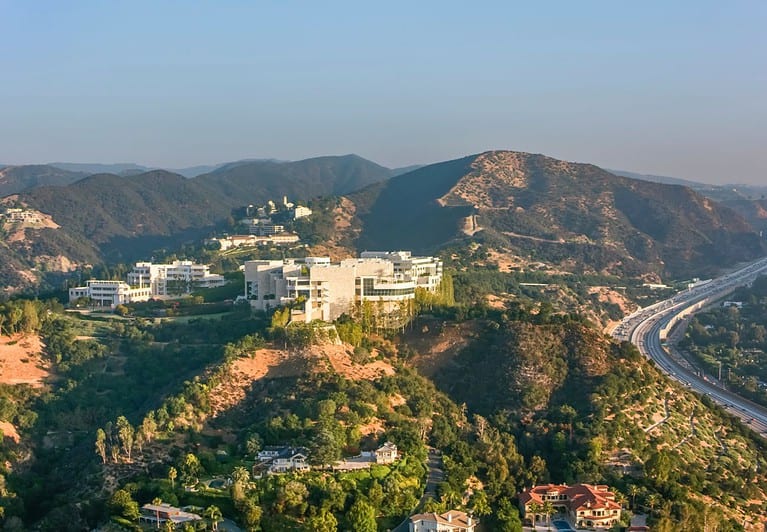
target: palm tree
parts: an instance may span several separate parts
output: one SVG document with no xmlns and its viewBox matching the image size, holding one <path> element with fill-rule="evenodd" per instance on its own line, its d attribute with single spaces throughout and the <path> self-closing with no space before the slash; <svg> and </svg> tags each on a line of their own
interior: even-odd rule
<svg viewBox="0 0 767 532">
<path fill-rule="evenodd" d="M 543 504 L 541 509 L 543 514 L 546 516 L 547 528 L 551 530 L 550 521 L 550 515 L 556 512 L 553 505 L 550 501 L 545 501 Z"/>
<path fill-rule="evenodd" d="M 216 505 L 208 506 L 204 512 L 205 517 L 208 518 L 211 522 L 214 530 L 218 530 L 218 523 L 223 520 L 223 516 L 221 511 Z"/>
<path fill-rule="evenodd" d="M 241 483 L 246 484 L 250 479 L 250 474 L 246 468 L 241 466 L 239 466 L 234 468 L 231 476 L 234 483 Z"/>
<path fill-rule="evenodd" d="M 640 491 L 639 487 L 635 484 L 631 484 L 628 488 L 628 493 L 631 498 L 631 505 L 632 511 L 635 507 L 635 500 L 636 496 L 640 493 Z"/>
<path fill-rule="evenodd" d="M 168 474 L 168 479 L 170 480 L 172 489 L 174 489 L 174 484 L 178 474 L 177 470 L 175 467 L 171 466 L 169 469 Z"/>
<path fill-rule="evenodd" d="M 527 507 L 529 512 L 532 516 L 531 520 L 534 528 L 539 515 L 543 513 L 543 509 L 542 505 L 536 502 L 528 504 Z"/>
<path fill-rule="evenodd" d="M 658 494 L 654 493 L 652 493 L 647 496 L 645 501 L 646 505 L 650 508 L 650 513 L 652 514 L 655 508 L 658 504 L 660 502 L 660 498 Z"/>
<path fill-rule="evenodd" d="M 157 508 L 155 508 L 156 516 L 156 528 L 159 529 L 160 525 L 159 508 L 156 507 L 159 507 L 162 503 L 162 499 L 158 497 L 157 497 L 152 500 L 152 504 Z"/>
</svg>

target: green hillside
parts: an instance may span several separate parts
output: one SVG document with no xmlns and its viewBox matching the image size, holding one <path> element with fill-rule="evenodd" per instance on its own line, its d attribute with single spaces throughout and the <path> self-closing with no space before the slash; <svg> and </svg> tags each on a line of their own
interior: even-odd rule
<svg viewBox="0 0 767 532">
<path fill-rule="evenodd" d="M 278 201 L 286 194 L 291 201 L 300 200 L 306 201 L 318 196 L 329 196 L 346 194 L 377 182 L 387 179 L 391 174 L 390 170 L 355 155 L 320 157 L 293 162 L 280 162 L 267 160 L 235 163 L 194 178 L 194 182 L 206 190 L 213 196 L 221 197 L 230 202 L 237 199 L 241 205 L 246 198 L 248 202 L 264 202 L 270 199 Z"/>
<path fill-rule="evenodd" d="M 0 168 L 0 197 L 18 193 L 42 186 L 64 186 L 86 177 L 88 173 L 63 169 L 50 165 L 22 165 L 20 166 L 9 166 Z"/>
</svg>

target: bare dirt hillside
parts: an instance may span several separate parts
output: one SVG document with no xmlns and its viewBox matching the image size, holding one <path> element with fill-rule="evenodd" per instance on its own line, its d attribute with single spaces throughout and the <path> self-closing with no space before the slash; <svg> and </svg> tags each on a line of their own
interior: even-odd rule
<svg viewBox="0 0 767 532">
<path fill-rule="evenodd" d="M 41 357 L 43 345 L 39 335 L 13 335 L 13 336 L 0 336 L 0 383 L 7 384 L 28 384 L 35 387 L 42 387 L 50 375 L 48 367 Z"/>
</svg>

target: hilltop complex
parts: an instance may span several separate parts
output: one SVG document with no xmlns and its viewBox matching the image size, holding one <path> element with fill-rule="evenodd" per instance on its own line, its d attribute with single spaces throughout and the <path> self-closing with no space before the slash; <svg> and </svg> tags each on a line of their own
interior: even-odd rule
<svg viewBox="0 0 767 532">
<path fill-rule="evenodd" d="M 245 266 L 245 296 L 254 309 L 263 310 L 289 304 L 293 305 L 291 320 L 309 322 L 313 320 L 332 321 L 341 315 L 352 311 L 355 305 L 367 301 L 375 303 L 384 314 L 397 311 L 403 302 L 414 300 L 417 287 L 434 293 L 442 280 L 442 261 L 434 257 L 413 257 L 409 251 L 391 252 L 363 252 L 359 258 L 349 258 L 333 264 L 328 257 L 307 257 L 303 259 L 265 260 L 246 261 Z"/>
<path fill-rule="evenodd" d="M 146 301 L 151 298 L 163 298 L 187 294 L 196 288 L 208 288 L 223 285 L 225 281 L 222 275 L 210 273 L 209 265 L 196 264 L 191 261 L 176 261 L 169 264 L 154 264 L 150 262 L 137 262 L 132 271 L 127 274 L 127 282 L 115 280 L 88 280 L 85 286 L 69 288 L 69 302 L 74 302 L 81 298 L 89 298 L 98 306 L 116 307 L 114 306 L 134 302 Z"/>
</svg>

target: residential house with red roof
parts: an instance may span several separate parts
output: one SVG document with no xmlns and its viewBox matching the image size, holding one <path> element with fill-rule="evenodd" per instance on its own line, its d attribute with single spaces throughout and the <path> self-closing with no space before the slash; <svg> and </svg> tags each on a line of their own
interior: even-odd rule
<svg viewBox="0 0 767 532">
<path fill-rule="evenodd" d="M 620 521 L 622 506 L 615 501 L 615 496 L 606 485 L 577 484 L 570 486 L 566 485 L 549 484 L 536 486 L 519 494 L 520 508 L 524 517 L 530 517 L 534 521 L 536 516 L 531 514 L 531 506 L 535 504 L 542 505 L 548 502 L 552 505 L 556 513 L 561 514 L 576 527 L 597 528 L 609 528 Z M 539 511 L 538 516 L 542 515 Z"/>
</svg>

